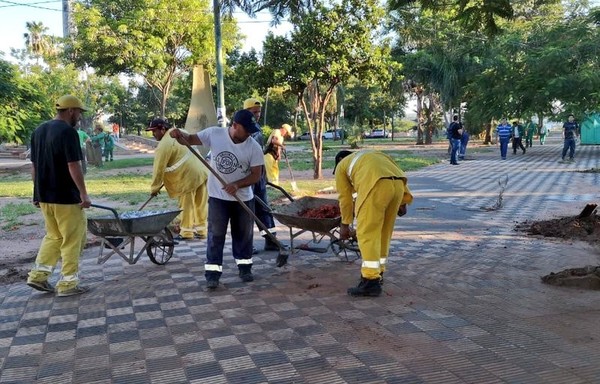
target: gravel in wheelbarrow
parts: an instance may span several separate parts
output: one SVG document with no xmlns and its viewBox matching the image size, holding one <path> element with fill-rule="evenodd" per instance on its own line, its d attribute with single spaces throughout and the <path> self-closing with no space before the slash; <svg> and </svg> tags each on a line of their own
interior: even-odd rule
<svg viewBox="0 0 600 384">
<path fill-rule="evenodd" d="M 341 218 L 339 215 L 331 218 L 320 218 L 304 217 L 300 215 L 305 210 L 318 209 L 327 206 L 339 207 L 338 201 L 333 199 L 321 198 L 305 196 L 285 205 L 275 208 L 272 214 L 279 222 L 289 227 L 293 227 L 319 233 L 328 233 L 333 229 L 339 226 L 341 222 Z"/>
<path fill-rule="evenodd" d="M 140 211 L 129 211 L 121 213 L 116 217 L 113 215 L 107 215 L 88 218 L 88 228 L 94 235 L 101 236 L 111 236 L 116 237 L 134 235 L 150 235 L 159 233 L 164 228 L 180 213 L 180 210 L 145 210 Z"/>
</svg>

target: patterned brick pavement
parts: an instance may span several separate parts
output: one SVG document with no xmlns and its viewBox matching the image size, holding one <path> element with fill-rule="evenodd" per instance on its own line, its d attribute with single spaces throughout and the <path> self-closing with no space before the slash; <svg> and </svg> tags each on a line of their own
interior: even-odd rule
<svg viewBox="0 0 600 384">
<path fill-rule="evenodd" d="M 587 201 L 598 201 L 599 174 L 572 172 L 578 169 L 598 168 L 599 146 L 578 146 L 576 164 L 558 164 L 560 148 L 556 141 L 502 161 L 496 151 L 479 151 L 455 168 L 443 163 L 408 175 L 416 199 L 407 216 L 398 220 L 382 298 L 349 298 L 344 291 L 359 280 L 359 264 L 342 261 L 331 254 L 298 253 L 291 256 L 288 267 L 275 268 L 276 251 L 255 256 L 256 281 L 248 284 L 240 282 L 228 247 L 221 287 L 213 293 L 205 291 L 203 273 L 204 242 L 178 244 L 176 254 L 166 266 L 154 265 L 145 257 L 132 266 L 114 256 L 101 266 L 96 263 L 98 248 L 86 250 L 82 263 L 82 279 L 94 289 L 83 296 L 63 298 L 34 292 L 22 283 L 0 287 L 0 383 L 478 383 L 600 383 L 600 315 L 597 292 L 541 285 L 539 277 L 555 270 L 600 263 L 598 252 L 583 244 L 527 237 L 514 231 L 515 222 L 576 213 Z M 501 210 L 484 211 L 495 204 L 499 190 L 498 180 L 509 176 Z"/>
</svg>

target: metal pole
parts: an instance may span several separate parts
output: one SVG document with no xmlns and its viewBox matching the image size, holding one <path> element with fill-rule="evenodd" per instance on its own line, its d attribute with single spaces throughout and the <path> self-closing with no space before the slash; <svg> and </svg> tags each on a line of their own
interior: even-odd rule
<svg viewBox="0 0 600 384">
<path fill-rule="evenodd" d="M 267 90 L 265 102 L 264 115 L 263 125 L 267 126 L 267 109 L 268 105 L 269 95 L 270 88 L 267 89 Z"/>
<path fill-rule="evenodd" d="M 215 33 L 216 64 L 217 86 L 217 118 L 221 127 L 226 127 L 226 114 L 224 96 L 223 66 L 222 43 L 220 9 L 221 9 L 219 0 L 213 0 L 214 25 Z"/>
</svg>

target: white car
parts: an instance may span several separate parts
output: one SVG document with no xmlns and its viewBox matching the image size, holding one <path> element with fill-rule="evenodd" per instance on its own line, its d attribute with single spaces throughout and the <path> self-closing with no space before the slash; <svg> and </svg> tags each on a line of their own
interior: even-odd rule
<svg viewBox="0 0 600 384">
<path fill-rule="evenodd" d="M 387 132 L 382 129 L 375 129 L 371 131 L 371 133 L 366 137 L 371 138 L 389 138 L 391 137 L 391 133 L 389 132 Z"/>
<path fill-rule="evenodd" d="M 323 133 L 323 139 L 333 140 L 334 138 L 337 140 L 341 139 L 339 130 L 329 130 Z"/>
</svg>

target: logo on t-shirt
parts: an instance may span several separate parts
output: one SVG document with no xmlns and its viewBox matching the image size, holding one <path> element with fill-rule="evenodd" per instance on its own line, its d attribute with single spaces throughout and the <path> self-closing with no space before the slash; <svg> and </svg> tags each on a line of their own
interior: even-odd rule
<svg viewBox="0 0 600 384">
<path fill-rule="evenodd" d="M 241 167 L 237 158 L 232 152 L 225 151 L 218 154 L 215 158 L 215 163 L 218 171 L 224 174 L 230 174 L 234 172 Z"/>
</svg>

